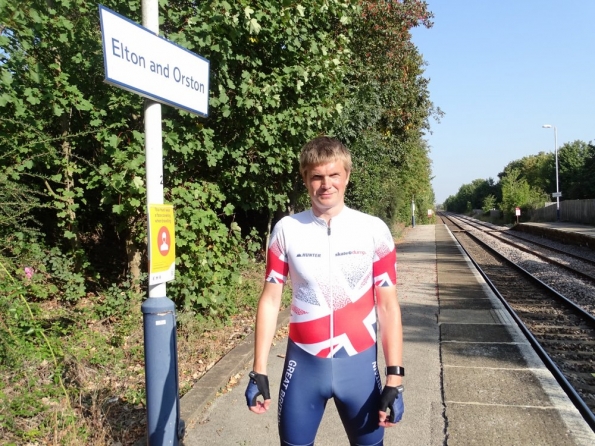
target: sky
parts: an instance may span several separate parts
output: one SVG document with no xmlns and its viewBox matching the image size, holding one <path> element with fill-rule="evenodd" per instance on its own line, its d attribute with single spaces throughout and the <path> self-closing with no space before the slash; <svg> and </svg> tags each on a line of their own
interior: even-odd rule
<svg viewBox="0 0 595 446">
<path fill-rule="evenodd" d="M 412 30 L 413 41 L 426 62 L 424 77 L 429 79 L 430 100 L 445 113 L 439 121 L 430 119 L 431 132 L 426 135 L 432 160 L 433 186 L 437 204 L 456 194 L 461 186 L 474 180 L 492 178 L 497 182 L 499 173 L 512 161 L 541 152 L 554 152 L 557 132 L 557 146 L 576 141 L 595 142 L 595 0 L 426 0 L 434 16 L 432 28 L 416 28 Z M 541 128 L 546 124 L 555 126 L 557 130 Z"/>
</svg>

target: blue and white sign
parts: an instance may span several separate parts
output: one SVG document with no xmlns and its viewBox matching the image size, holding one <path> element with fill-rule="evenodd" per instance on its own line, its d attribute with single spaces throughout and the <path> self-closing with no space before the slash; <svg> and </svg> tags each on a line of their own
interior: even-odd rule
<svg viewBox="0 0 595 446">
<path fill-rule="evenodd" d="M 156 35 L 138 24 L 99 4 L 106 82 L 138 94 L 144 97 L 204 116 L 208 116 L 209 78 L 209 61 L 168 40 Z"/>
</svg>

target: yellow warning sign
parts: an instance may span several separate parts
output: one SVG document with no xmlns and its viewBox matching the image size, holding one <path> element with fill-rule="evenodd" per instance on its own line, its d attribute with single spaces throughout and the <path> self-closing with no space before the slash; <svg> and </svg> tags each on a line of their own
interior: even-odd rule
<svg viewBox="0 0 595 446">
<path fill-rule="evenodd" d="M 149 285 L 153 285 L 173 280 L 175 276 L 175 235 L 174 212 L 172 205 L 160 204 L 152 204 L 148 205 L 149 219 Z"/>
</svg>

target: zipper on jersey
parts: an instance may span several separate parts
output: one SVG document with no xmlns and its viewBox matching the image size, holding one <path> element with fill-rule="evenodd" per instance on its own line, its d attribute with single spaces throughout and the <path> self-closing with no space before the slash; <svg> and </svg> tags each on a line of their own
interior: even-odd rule
<svg viewBox="0 0 595 446">
<path fill-rule="evenodd" d="M 331 231 L 331 218 L 327 223 L 328 250 L 329 260 L 328 267 L 328 271 L 330 295 L 330 326 L 329 341 L 330 345 L 331 359 L 334 355 L 334 299 L 332 277 L 332 264 L 333 258 L 332 254 Z"/>
</svg>

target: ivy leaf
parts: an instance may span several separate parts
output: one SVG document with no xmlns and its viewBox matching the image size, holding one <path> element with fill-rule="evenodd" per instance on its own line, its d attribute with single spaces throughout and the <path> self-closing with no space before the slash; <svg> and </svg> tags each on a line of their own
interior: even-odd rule
<svg viewBox="0 0 595 446">
<path fill-rule="evenodd" d="M 137 189 L 142 190 L 140 189 L 144 186 L 144 182 L 143 179 L 139 176 L 134 176 L 133 180 L 133 184 L 135 185 Z"/>
<path fill-rule="evenodd" d="M 33 105 L 35 105 L 40 104 L 39 93 L 37 90 L 33 90 L 32 88 L 26 88 L 24 92 L 27 101 Z"/>
<path fill-rule="evenodd" d="M 12 98 L 8 93 L 4 93 L 0 94 L 0 106 L 4 106 L 8 103 L 11 102 Z"/>
<path fill-rule="evenodd" d="M 34 23 L 41 23 L 42 21 L 42 20 L 38 12 L 34 9 L 30 9 L 29 14 Z"/>
<path fill-rule="evenodd" d="M 117 148 L 119 140 L 117 136 L 118 135 L 111 135 L 109 136 L 107 141 L 110 147 Z"/>
<path fill-rule="evenodd" d="M 261 28 L 260 24 L 258 22 L 255 18 L 251 18 L 249 22 L 249 30 L 250 34 L 257 34 L 260 32 Z"/>
<path fill-rule="evenodd" d="M 13 78 L 12 73 L 11 73 L 7 70 L 2 70 L 1 76 L 1 80 L 4 85 L 8 87 L 12 84 Z"/>
<path fill-rule="evenodd" d="M 54 115 L 58 116 L 58 117 L 62 115 L 64 113 L 64 109 L 57 104 L 54 104 L 53 107 L 53 111 Z"/>
</svg>

